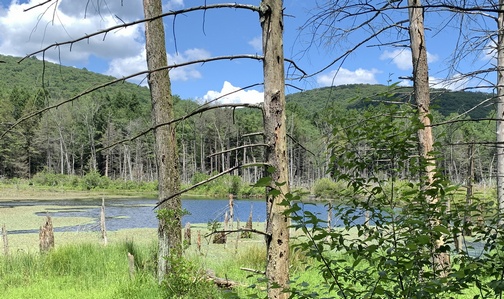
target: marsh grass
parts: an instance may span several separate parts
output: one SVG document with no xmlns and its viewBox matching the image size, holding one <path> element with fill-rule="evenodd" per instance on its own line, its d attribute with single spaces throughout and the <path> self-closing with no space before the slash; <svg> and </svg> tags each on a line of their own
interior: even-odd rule
<svg viewBox="0 0 504 299">
<path fill-rule="evenodd" d="M 222 298 L 226 298 L 225 292 L 220 291 L 205 279 L 208 270 L 213 271 L 216 276 L 239 282 L 242 286 L 235 290 L 235 296 L 239 298 L 256 295 L 260 297 L 265 295 L 265 287 L 264 276 L 241 270 L 242 267 L 264 271 L 266 254 L 263 236 L 255 235 L 252 239 L 241 240 L 237 250 L 234 243 L 218 244 L 204 243 L 202 251 L 198 251 L 194 243 L 186 249 L 183 259 L 178 260 L 174 263 L 176 275 L 171 276 L 160 287 L 154 274 L 156 269 L 155 258 L 156 253 L 155 230 L 148 231 L 130 231 L 129 235 L 139 236 L 135 239 L 126 237 L 128 234 L 117 235 L 112 237 L 108 246 L 100 245 L 95 235 L 95 240 L 83 238 L 77 242 L 60 242 L 54 250 L 44 255 L 33 252 L 18 251 L 7 257 L 0 256 L 0 298 L 41 298 L 94 298 Z M 301 290 L 303 295 L 312 294 L 316 297 L 338 298 L 335 291 L 327 292 L 327 277 L 323 277 L 319 270 L 321 263 L 307 256 L 298 250 L 291 250 L 291 277 L 293 290 Z M 333 266 L 341 269 L 354 266 L 354 260 L 343 253 L 331 252 L 329 248 L 325 253 L 334 262 Z M 127 251 L 135 255 L 135 277 L 130 277 L 127 259 Z M 478 292 L 475 288 L 456 298 L 473 298 Z M 363 269 L 367 267 L 367 262 L 363 261 L 355 267 Z M 203 229 L 203 225 L 198 226 Z"/>
<path fill-rule="evenodd" d="M 137 274 L 134 278 L 130 277 L 126 258 L 129 247 L 125 242 L 105 247 L 97 244 L 68 244 L 43 255 L 21 252 L 5 257 L 0 258 L 0 286 L 2 298 L 74 298 L 163 298 L 163 290 L 158 287 L 151 267 L 137 268 Z M 152 251 L 153 245 L 135 248 L 135 251 L 142 261 Z"/>
</svg>

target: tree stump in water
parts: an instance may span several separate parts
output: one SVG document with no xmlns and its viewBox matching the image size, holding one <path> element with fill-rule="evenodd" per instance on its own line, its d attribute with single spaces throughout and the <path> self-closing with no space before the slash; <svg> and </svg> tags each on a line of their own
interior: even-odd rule
<svg viewBox="0 0 504 299">
<path fill-rule="evenodd" d="M 46 216 L 46 221 L 44 225 L 40 227 L 39 238 L 39 244 L 40 252 L 43 253 L 47 252 L 52 249 L 54 248 L 54 236 L 52 220 L 50 216 Z"/>
</svg>

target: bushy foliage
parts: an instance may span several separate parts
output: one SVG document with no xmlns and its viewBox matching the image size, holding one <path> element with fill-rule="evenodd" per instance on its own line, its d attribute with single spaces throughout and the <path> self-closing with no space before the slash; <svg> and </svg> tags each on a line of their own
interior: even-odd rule
<svg viewBox="0 0 504 299">
<path fill-rule="evenodd" d="M 501 297 L 504 290 L 503 270 L 504 262 L 502 258 L 504 243 L 503 232 L 498 220 L 503 216 L 485 202 L 473 197 L 472 204 L 453 200 L 455 186 L 451 186 L 440 173 L 436 173 L 431 184 L 425 184 L 425 166 L 432 162 L 414 155 L 416 148 L 416 132 L 421 126 L 413 110 L 406 106 L 372 106 L 362 113 L 338 119 L 334 124 L 334 141 L 330 144 L 332 166 L 330 170 L 335 179 L 349 185 L 346 193 L 338 193 L 337 205 L 331 213 L 341 221 L 342 226 L 328 228 L 325 218 L 302 209 L 297 203 L 299 196 L 287 194 L 291 207 L 290 211 L 294 228 L 303 233 L 297 248 L 317 260 L 322 284 L 309 287 L 305 284 L 293 284 L 291 291 L 296 298 L 459 298 L 466 296 L 476 298 Z M 469 227 L 472 232 L 472 237 L 463 234 Z M 458 240 L 463 240 L 462 246 L 458 247 Z"/>
<path fill-rule="evenodd" d="M 79 177 L 74 175 L 58 174 L 50 170 L 46 169 L 42 171 L 35 174 L 32 179 L 32 182 L 37 185 L 55 187 L 53 186 L 76 188 L 79 184 Z"/>
<path fill-rule="evenodd" d="M 322 178 L 320 179 L 315 181 L 315 182 L 313 186 L 313 193 L 317 198 L 330 199 L 334 199 L 341 190 L 346 188 L 347 187 L 343 184 L 339 184 L 337 183 L 333 180 L 329 178 Z"/>
<path fill-rule="evenodd" d="M 110 180 L 106 177 L 102 177 L 99 172 L 95 171 L 91 171 L 84 176 L 81 182 L 81 187 L 85 190 L 90 190 L 99 188 L 102 189 L 107 188 L 110 182 Z"/>
<path fill-rule="evenodd" d="M 158 187 L 157 181 L 150 181 L 144 182 L 118 179 L 114 180 L 101 175 L 97 171 L 88 172 L 85 176 L 81 177 L 74 175 L 58 174 L 48 170 L 44 170 L 34 175 L 31 181 L 35 185 L 40 186 L 55 187 L 67 189 L 74 189 L 91 190 L 96 189 L 126 191 L 137 191 L 156 192 Z M 3 183 L 8 183 L 5 179 Z"/>
<path fill-rule="evenodd" d="M 198 298 L 220 298 L 220 292 L 216 286 L 212 282 L 208 280 L 205 270 L 200 267 L 195 263 L 183 257 L 177 256 L 169 257 L 171 270 L 167 274 L 162 284 L 165 290 L 165 298 L 185 298 L 189 299 Z"/>
</svg>

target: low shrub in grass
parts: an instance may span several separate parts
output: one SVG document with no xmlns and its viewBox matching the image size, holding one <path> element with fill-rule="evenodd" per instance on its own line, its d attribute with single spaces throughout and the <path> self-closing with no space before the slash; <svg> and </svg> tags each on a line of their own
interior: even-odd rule
<svg viewBox="0 0 504 299">
<path fill-rule="evenodd" d="M 195 299 L 198 298 L 222 298 L 222 293 L 215 284 L 207 279 L 206 270 L 200 267 L 195 262 L 184 257 L 174 256 L 173 257 L 169 257 L 171 270 L 166 276 L 162 284 L 164 291 L 165 298 Z"/>
</svg>

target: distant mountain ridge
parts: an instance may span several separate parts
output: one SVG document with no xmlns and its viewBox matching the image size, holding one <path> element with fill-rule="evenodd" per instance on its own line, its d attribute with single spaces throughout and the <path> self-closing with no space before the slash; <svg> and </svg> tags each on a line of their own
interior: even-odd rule
<svg viewBox="0 0 504 299">
<path fill-rule="evenodd" d="M 69 98 L 93 87 L 116 79 L 115 77 L 94 73 L 87 70 L 64 66 L 48 62 L 44 62 L 34 57 L 29 58 L 20 63 L 17 62 L 22 58 L 10 56 L 0 55 L 0 61 L 5 62 L 0 64 L 0 94 L 5 94 L 14 88 L 23 89 L 29 92 L 35 92 L 43 87 L 49 94 L 52 98 Z M 120 91 L 126 94 L 133 94 L 139 98 L 147 100 L 150 96 L 148 88 L 139 86 L 135 84 L 127 82 L 120 82 L 96 92 L 101 95 L 105 93 L 115 94 Z"/>
<path fill-rule="evenodd" d="M 391 88 L 384 85 L 358 84 L 340 85 L 339 86 L 314 89 L 288 95 L 287 100 L 288 105 L 304 111 L 308 117 L 314 117 L 319 113 L 331 107 L 338 106 L 343 109 L 358 108 L 384 100 L 390 101 L 399 99 L 405 102 L 412 101 L 411 97 L 412 87 L 397 87 Z M 460 114 L 467 112 L 468 116 L 474 119 L 487 117 L 494 109 L 494 100 L 487 100 L 492 98 L 491 94 L 480 92 L 451 91 L 444 89 L 433 89 L 431 93 L 431 102 L 432 108 L 445 116 L 455 113 Z M 388 92 L 392 93 L 392 97 L 383 98 L 382 94 Z"/>
<path fill-rule="evenodd" d="M 14 88 L 22 89 L 34 93 L 43 87 L 47 90 L 52 98 L 69 98 L 90 88 L 117 79 L 113 77 L 91 72 L 85 69 L 79 69 L 41 61 L 34 57 L 26 59 L 21 63 L 17 63 L 21 58 L 12 56 L 0 55 L 0 72 L 0 95 L 6 96 Z M 369 102 L 364 99 L 380 100 L 379 95 L 388 91 L 389 87 L 384 85 L 356 84 L 350 84 L 333 87 L 327 87 L 310 90 L 287 95 L 288 108 L 311 119 L 320 113 L 336 104 L 342 108 L 359 108 L 374 102 Z M 472 92 L 450 91 L 442 89 L 434 89 L 432 93 L 432 107 L 444 116 L 454 113 L 460 114 L 466 112 L 493 96 L 489 94 L 480 92 Z M 95 92 L 99 95 L 121 93 L 135 96 L 145 103 L 149 101 L 150 96 L 149 89 L 129 82 L 121 82 Z M 493 101 L 489 101 L 467 113 L 472 118 L 486 118 L 494 108 Z M 411 93 L 411 87 L 397 87 L 392 91 L 397 98 L 407 101 Z"/>
</svg>

